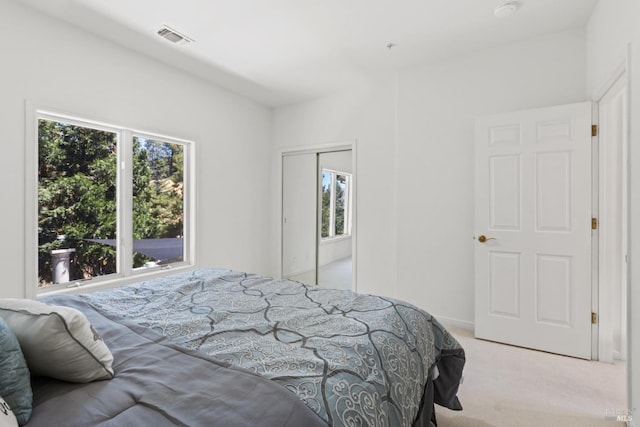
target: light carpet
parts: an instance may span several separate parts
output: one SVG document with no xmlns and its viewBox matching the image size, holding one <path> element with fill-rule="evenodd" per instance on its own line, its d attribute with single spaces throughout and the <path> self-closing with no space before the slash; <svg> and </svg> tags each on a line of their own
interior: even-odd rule
<svg viewBox="0 0 640 427">
<path fill-rule="evenodd" d="M 625 411 L 627 407 L 626 386 L 626 367 L 624 361 L 613 364 L 588 361 L 531 350 L 475 339 L 471 331 L 448 326 L 448 330 L 456 337 L 465 349 L 467 360 L 464 372 L 464 380 L 459 390 L 459 397 L 464 408 L 462 412 L 451 411 L 436 405 L 436 413 L 439 427 L 594 427 L 604 427 L 625 426 L 623 422 L 616 422 L 616 415 Z"/>
</svg>

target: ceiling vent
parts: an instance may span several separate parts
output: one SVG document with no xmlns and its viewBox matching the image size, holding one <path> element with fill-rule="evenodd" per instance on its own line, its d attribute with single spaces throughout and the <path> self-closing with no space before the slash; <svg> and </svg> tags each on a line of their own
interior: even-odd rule
<svg viewBox="0 0 640 427">
<path fill-rule="evenodd" d="M 193 42 L 194 40 L 184 35 L 165 25 L 160 29 L 157 32 L 158 35 L 166 39 L 175 44 L 185 44 Z"/>
</svg>

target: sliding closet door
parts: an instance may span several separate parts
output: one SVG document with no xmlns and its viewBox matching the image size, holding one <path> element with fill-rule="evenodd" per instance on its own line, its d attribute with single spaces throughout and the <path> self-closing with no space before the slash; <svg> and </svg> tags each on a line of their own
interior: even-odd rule
<svg viewBox="0 0 640 427">
<path fill-rule="evenodd" d="M 316 284 L 316 266 L 317 256 L 316 249 L 317 229 L 316 224 L 317 212 L 316 208 L 317 164 L 317 153 L 308 153 L 306 154 L 292 154 L 283 156 L 283 172 L 282 239 L 282 277 L 289 278 L 309 284 Z"/>
<path fill-rule="evenodd" d="M 320 153 L 318 159 L 319 171 L 319 204 L 318 233 L 319 237 L 318 246 L 318 285 L 325 287 L 352 290 L 353 265 L 352 260 L 352 228 L 353 196 L 352 150 Z"/>
</svg>

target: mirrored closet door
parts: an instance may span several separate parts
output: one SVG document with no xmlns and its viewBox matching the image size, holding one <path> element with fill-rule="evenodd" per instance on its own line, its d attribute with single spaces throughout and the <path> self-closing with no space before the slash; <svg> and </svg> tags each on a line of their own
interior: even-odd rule
<svg viewBox="0 0 640 427">
<path fill-rule="evenodd" d="M 352 150 L 340 150 L 319 152 L 289 153 L 283 155 L 282 162 L 282 276 L 305 283 L 331 288 L 353 290 L 353 232 L 354 228 Z"/>
</svg>

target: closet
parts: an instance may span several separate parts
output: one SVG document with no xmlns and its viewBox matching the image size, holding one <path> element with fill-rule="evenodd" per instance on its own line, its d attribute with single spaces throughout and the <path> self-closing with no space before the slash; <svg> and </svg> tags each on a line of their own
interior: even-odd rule
<svg viewBox="0 0 640 427">
<path fill-rule="evenodd" d="M 282 277 L 313 285 L 350 290 L 354 289 L 353 249 L 355 245 L 354 226 L 354 175 L 352 149 L 348 147 L 298 152 L 287 152 L 282 154 Z"/>
</svg>

